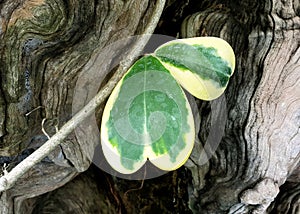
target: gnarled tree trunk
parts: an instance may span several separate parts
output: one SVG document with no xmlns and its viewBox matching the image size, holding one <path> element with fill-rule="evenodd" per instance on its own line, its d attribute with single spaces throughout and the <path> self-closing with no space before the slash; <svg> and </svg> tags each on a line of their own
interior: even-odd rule
<svg viewBox="0 0 300 214">
<path fill-rule="evenodd" d="M 157 33 L 186 38 L 198 36 L 215 36 L 223 38 L 231 44 L 236 54 L 236 70 L 218 108 L 225 109 L 226 119 L 223 133 L 214 133 L 210 126 L 216 116 L 211 110 L 210 103 L 196 100 L 197 107 L 200 113 L 196 124 L 199 128 L 198 138 L 190 158 L 184 167 L 158 178 L 142 181 L 130 181 L 118 178 L 105 173 L 93 166 L 89 168 L 91 162 L 86 155 L 98 141 L 79 142 L 74 132 L 51 154 L 27 173 L 10 189 L 0 195 L 0 213 L 151 213 L 156 212 L 167 213 L 297 213 L 300 209 L 300 89 L 300 5 L 298 1 L 261 0 L 247 1 L 227 0 L 223 1 L 169 0 L 156 30 Z M 157 1 L 140 0 L 88 1 L 67 0 L 0 0 L 0 164 L 8 164 L 8 171 L 46 141 L 47 137 L 42 131 L 42 119 L 47 119 L 43 127 L 50 136 L 67 121 L 71 118 L 74 89 L 80 74 L 88 70 L 98 54 L 109 44 L 129 36 L 142 33 L 153 14 Z M 222 136 L 220 144 L 208 163 L 201 159 L 210 132 Z M 103 106 L 100 106 L 96 115 L 101 116 Z M 107 58 L 108 64 L 115 59 Z M 121 50 L 114 55 L 123 54 Z M 77 176 L 80 172 L 87 171 Z"/>
</svg>

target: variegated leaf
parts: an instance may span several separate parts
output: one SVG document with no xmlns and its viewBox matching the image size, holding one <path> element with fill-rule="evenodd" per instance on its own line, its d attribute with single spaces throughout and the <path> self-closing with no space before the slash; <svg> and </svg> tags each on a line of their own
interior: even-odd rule
<svg viewBox="0 0 300 214">
<path fill-rule="evenodd" d="M 134 64 L 119 82 L 113 91 L 105 107 L 102 120 L 101 131 L 101 142 L 104 154 L 110 165 L 117 171 L 124 174 L 134 173 L 145 164 L 147 160 L 151 161 L 156 167 L 167 171 L 176 169 L 185 163 L 191 153 L 194 143 L 195 132 L 194 131 L 194 123 L 191 109 L 184 93 L 180 86 L 158 59 L 150 55 L 143 57 Z"/>
<path fill-rule="evenodd" d="M 156 49 L 155 54 L 174 77 L 189 93 L 198 98 L 204 100 L 212 100 L 220 96 L 226 88 L 230 77 L 233 74 L 235 66 L 235 55 L 230 45 L 225 41 L 219 38 L 213 37 L 194 37 L 196 38 L 181 39 L 168 42 Z"/>
</svg>

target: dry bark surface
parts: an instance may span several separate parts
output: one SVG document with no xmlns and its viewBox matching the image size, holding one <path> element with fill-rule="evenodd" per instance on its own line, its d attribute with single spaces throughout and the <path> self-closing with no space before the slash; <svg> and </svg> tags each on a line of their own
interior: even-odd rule
<svg viewBox="0 0 300 214">
<path fill-rule="evenodd" d="M 244 1 L 230 0 L 206 0 L 199 2 L 195 0 L 168 0 L 160 21 L 156 29 L 156 33 L 183 38 L 199 36 L 215 36 L 223 38 L 231 44 L 236 54 L 236 70 L 224 95 L 217 106 L 218 111 L 225 110 L 225 125 L 220 144 L 208 162 L 204 162 L 200 157 L 208 140 L 212 122 L 216 119 L 211 109 L 211 103 L 195 100 L 193 108 L 198 110 L 201 116 L 197 117 L 198 138 L 190 158 L 183 168 L 154 179 L 142 181 L 132 181 L 114 177 L 93 166 L 87 156 L 99 141 L 95 140 L 79 141 L 74 132 L 55 150 L 27 173 L 10 189 L 0 194 L 0 213 L 187 213 L 300 213 L 300 65 L 300 5 L 298 0 L 248 0 Z M 0 165 L 8 164 L 8 171 L 48 140 L 42 130 L 42 119 L 47 118 L 44 129 L 51 136 L 73 115 L 72 108 L 74 90 L 80 74 L 89 69 L 95 58 L 105 46 L 125 37 L 141 34 L 152 15 L 157 1 L 141 0 L 103 0 L 99 1 L 59 0 L 0 0 Z M 101 118 L 104 102 L 96 111 L 97 118 Z M 119 50 L 114 56 L 124 55 L 124 50 Z M 114 75 L 103 76 L 106 82 Z M 115 60 L 108 57 L 107 64 Z"/>
</svg>

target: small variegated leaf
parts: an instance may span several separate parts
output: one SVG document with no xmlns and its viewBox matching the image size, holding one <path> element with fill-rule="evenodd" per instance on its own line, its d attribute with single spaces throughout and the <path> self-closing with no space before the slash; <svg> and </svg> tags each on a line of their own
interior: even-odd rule
<svg viewBox="0 0 300 214">
<path fill-rule="evenodd" d="M 181 39 L 168 42 L 156 49 L 155 56 L 158 57 L 163 64 L 171 73 L 176 80 L 191 94 L 196 97 L 203 100 L 212 100 L 220 96 L 226 88 L 230 77 L 233 74 L 235 66 L 235 55 L 230 45 L 225 41 L 219 38 L 213 37 L 194 37 L 196 38 Z"/>
<path fill-rule="evenodd" d="M 193 148 L 195 135 L 193 118 L 190 106 L 186 97 L 182 89 L 166 68 L 162 64 L 158 59 L 153 56 L 149 55 L 143 57 L 135 63 L 118 83 L 108 100 L 103 113 L 101 128 L 101 143 L 104 154 L 109 164 L 117 171 L 124 174 L 134 173 L 144 165 L 147 160 L 151 161 L 156 167 L 167 171 L 177 169 L 186 162 Z"/>
</svg>

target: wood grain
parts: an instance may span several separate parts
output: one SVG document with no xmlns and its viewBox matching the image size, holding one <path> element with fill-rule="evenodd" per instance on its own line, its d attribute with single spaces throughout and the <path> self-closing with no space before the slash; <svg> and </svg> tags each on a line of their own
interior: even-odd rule
<svg viewBox="0 0 300 214">
<path fill-rule="evenodd" d="M 225 4 L 213 4 L 187 17 L 182 26 L 182 37 L 205 36 L 219 36 L 229 42 L 234 48 L 237 59 L 237 67 L 226 94 L 228 106 L 228 120 L 226 124 L 225 134 L 215 156 L 209 163 L 210 170 L 203 173 L 203 166 L 199 166 L 197 171 L 193 168 L 194 191 L 191 203 L 195 212 L 224 212 L 240 206 L 244 213 L 252 212 L 259 213 L 264 213 L 278 194 L 275 186 L 266 188 L 263 183 L 270 178 L 275 185 L 283 185 L 299 163 L 300 153 L 299 112 L 300 100 L 300 73 L 299 60 L 300 56 L 299 45 L 299 18 L 298 13 L 299 5 L 292 1 L 279 2 L 275 1 L 269 1 L 261 2 L 255 1 L 239 3 L 231 0 Z M 210 119 L 204 115 L 201 119 L 203 125 L 199 130 L 206 130 L 210 128 L 205 121 Z M 265 195 L 263 200 L 258 200 L 253 204 L 256 194 Z M 207 137 L 200 133 L 200 141 L 204 143 Z M 275 188 L 273 192 L 266 193 L 268 189 Z M 246 189 L 250 195 L 245 200 Z M 290 201 L 289 206 L 297 206 Z M 199 178 L 204 181 L 199 185 Z M 257 184 L 256 190 L 250 191 Z M 199 151 L 193 156 L 199 156 Z M 297 208 L 292 209 L 296 213 Z"/>
<path fill-rule="evenodd" d="M 88 141 L 80 144 L 75 134 L 71 134 L 60 146 L 29 173 L 12 189 L 0 195 L 0 213 L 64 213 L 71 210 L 76 213 L 101 212 L 95 209 L 100 206 L 108 213 L 124 212 L 133 213 L 149 213 L 153 212 L 174 213 L 178 212 L 189 213 L 298 213 L 300 200 L 300 134 L 299 130 L 300 124 L 300 5 L 298 0 L 244 0 L 201 0 L 169 0 L 156 32 L 184 38 L 198 36 L 215 36 L 223 38 L 231 44 L 236 54 L 236 70 L 225 93 L 226 103 L 226 114 L 225 131 L 217 150 L 209 161 L 204 163 L 199 158 L 211 130 L 211 121 L 217 116 L 212 114 L 210 103 L 197 100 L 192 104 L 194 110 L 200 112 L 196 119 L 197 123 L 198 137 L 190 159 L 183 168 L 159 178 L 144 182 L 123 180 L 100 172 L 90 171 L 70 182 L 78 173 L 88 169 L 90 162 L 85 155 L 91 148 Z M 152 15 L 155 1 L 141 0 L 88 1 L 70 0 L 0 0 L 0 164 L 10 163 L 9 170 L 47 140 L 41 130 L 42 119 L 47 118 L 45 129 L 49 135 L 55 134 L 55 126 L 61 127 L 72 115 L 72 108 L 74 88 L 80 72 L 85 71 L 105 46 L 124 37 L 141 33 Z M 95 192 L 92 204 L 85 199 L 84 192 L 91 197 Z M 101 116 L 102 106 L 97 110 L 97 115 Z M 70 198 L 68 202 L 60 199 L 66 196 Z M 52 191 L 69 182 L 70 183 L 56 191 Z"/>
</svg>

